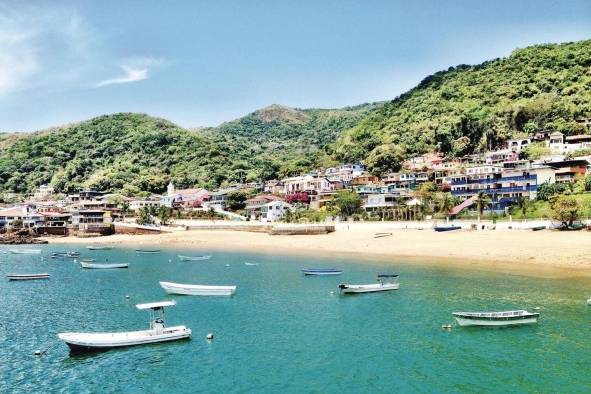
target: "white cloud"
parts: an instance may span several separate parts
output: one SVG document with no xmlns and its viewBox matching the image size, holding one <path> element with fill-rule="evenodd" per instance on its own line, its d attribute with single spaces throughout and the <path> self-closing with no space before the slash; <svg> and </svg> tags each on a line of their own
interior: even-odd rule
<svg viewBox="0 0 591 394">
<path fill-rule="evenodd" d="M 128 62 L 119 66 L 125 73 L 122 75 L 100 81 L 94 86 L 97 88 L 115 84 L 122 84 L 140 81 L 148 79 L 150 76 L 150 69 L 159 68 L 167 63 L 162 59 L 149 57 L 138 57 L 130 59 Z"/>
</svg>

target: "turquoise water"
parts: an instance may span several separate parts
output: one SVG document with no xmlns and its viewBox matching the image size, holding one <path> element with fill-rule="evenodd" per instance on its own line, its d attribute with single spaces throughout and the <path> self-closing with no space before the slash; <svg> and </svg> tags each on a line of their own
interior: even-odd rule
<svg viewBox="0 0 591 394">
<path fill-rule="evenodd" d="M 400 274 L 400 291 L 341 297 L 336 290 L 339 282 L 372 283 L 376 273 L 391 271 L 383 264 L 264 255 L 213 252 L 210 262 L 179 262 L 176 254 L 204 254 L 187 250 L 165 251 L 157 255 L 137 255 L 133 250 L 87 251 L 80 247 L 43 246 L 43 255 L 0 255 L 0 305 L 3 311 L 0 326 L 0 392 L 129 393 L 262 392 L 302 393 L 421 392 L 589 392 L 591 388 L 591 308 L 584 303 L 591 294 L 591 281 L 533 278 L 456 269 L 398 264 L 394 270 Z M 123 349 L 83 356 L 70 356 L 66 345 L 55 339 L 58 331 L 120 331 L 147 328 L 148 313 L 134 309 L 136 303 L 176 298 L 178 305 L 167 312 L 168 325 L 185 324 L 193 330 L 193 340 Z M 500 329 L 474 329 L 454 327 L 451 331 L 441 330 L 441 324 L 452 323 L 451 311 L 539 307 L 542 317 L 537 326 Z M 237 284 L 237 294 L 231 298 L 167 296 L 157 283 L 161 280 L 206 284 Z M 83 270 L 70 260 L 41 260 L 51 252 L 65 249 L 82 251 L 82 256 L 132 264 L 128 270 Z M 3 276 L 10 272 L 50 272 L 51 280 L 8 283 Z M 302 277 L 301 267 L 340 267 L 345 271 L 341 277 Z M 33 356 L 36 349 L 49 349 L 45 356 Z M 204 339 L 208 332 L 216 334 L 213 343 Z M 245 262 L 259 263 L 249 267 Z"/>
</svg>

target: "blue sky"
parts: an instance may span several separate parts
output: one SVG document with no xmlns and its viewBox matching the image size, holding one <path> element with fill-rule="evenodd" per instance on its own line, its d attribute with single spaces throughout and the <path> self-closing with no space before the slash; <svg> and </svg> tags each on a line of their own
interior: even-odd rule
<svg viewBox="0 0 591 394">
<path fill-rule="evenodd" d="M 591 38 L 591 1 L 403 1 L 304 1 L 149 1 L 0 1 L 0 131 L 31 131 L 117 112 L 142 112 L 167 118 L 185 127 L 216 125 L 274 103 L 302 108 L 315 107 L 329 108 L 390 99 L 411 88 L 427 75 L 453 65 L 478 63 L 488 59 L 509 55 L 513 49 L 537 43 L 571 41 Z"/>
</svg>

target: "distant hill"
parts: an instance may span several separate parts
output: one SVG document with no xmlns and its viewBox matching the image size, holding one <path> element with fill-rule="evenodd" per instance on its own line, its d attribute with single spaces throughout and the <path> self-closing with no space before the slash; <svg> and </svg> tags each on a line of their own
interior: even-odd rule
<svg viewBox="0 0 591 394">
<path fill-rule="evenodd" d="M 379 171 L 386 165 L 395 165 L 400 157 L 436 150 L 451 156 L 456 156 L 495 147 L 509 137 L 541 130 L 557 130 L 567 134 L 589 132 L 575 120 L 579 117 L 591 118 L 591 40 L 571 43 L 533 46 L 516 50 L 508 57 L 489 61 L 474 66 L 460 65 L 427 77 L 416 87 L 384 105 L 353 128 L 344 132 L 335 145 L 336 158 L 347 161 L 366 159 L 370 167 Z"/>
<path fill-rule="evenodd" d="M 398 169 L 401 161 L 410 155 L 437 150 L 451 157 L 495 147 L 509 137 L 544 130 L 557 130 L 567 134 L 589 132 L 577 119 L 591 117 L 591 40 L 553 45 L 539 45 L 516 50 L 507 58 L 497 59 L 474 66 L 460 65 L 427 77 L 419 85 L 390 102 L 367 104 L 339 109 L 298 109 L 273 105 L 213 128 L 184 129 L 168 121 L 141 114 L 123 113 L 98 117 L 87 121 L 29 134 L 0 134 L 0 191 L 31 193 L 39 184 L 50 183 L 60 192 L 69 192 L 86 186 L 132 194 L 164 191 L 167 183 L 172 179 L 178 187 L 201 186 L 211 188 L 232 182 L 262 180 L 305 172 L 316 167 L 363 160 L 375 174 Z"/>
</svg>

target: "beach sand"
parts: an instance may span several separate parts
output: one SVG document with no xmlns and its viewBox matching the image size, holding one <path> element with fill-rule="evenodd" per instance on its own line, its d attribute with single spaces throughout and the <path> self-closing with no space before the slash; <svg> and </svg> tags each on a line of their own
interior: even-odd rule
<svg viewBox="0 0 591 394">
<path fill-rule="evenodd" d="M 548 277 L 591 276 L 591 232 L 575 232 L 511 230 L 473 231 L 463 230 L 439 233 L 430 229 L 420 230 L 395 230 L 360 224 L 353 224 L 347 228 L 326 235 L 299 235 L 291 236 L 227 230 L 195 230 L 149 235 L 129 235 L 119 234 L 105 237 L 89 238 L 66 237 L 60 238 L 47 238 L 50 243 L 103 244 L 129 246 L 166 248 L 241 251 L 287 255 L 291 254 L 327 257 L 345 257 L 362 261 L 391 261 L 396 264 L 404 263 L 467 266 L 478 269 Z M 380 231 L 392 232 L 392 236 L 373 238 Z"/>
</svg>

